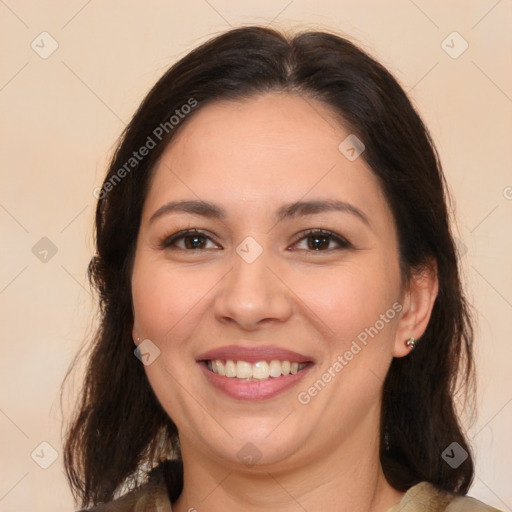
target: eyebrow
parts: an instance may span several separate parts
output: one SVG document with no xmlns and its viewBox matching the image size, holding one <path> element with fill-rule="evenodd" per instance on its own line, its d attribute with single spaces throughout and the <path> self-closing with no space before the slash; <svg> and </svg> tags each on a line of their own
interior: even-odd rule
<svg viewBox="0 0 512 512">
<path fill-rule="evenodd" d="M 343 201 L 332 199 L 318 200 L 299 201 L 284 205 L 279 208 L 276 213 L 276 217 L 277 221 L 282 221 L 288 219 L 335 211 L 350 214 L 358 218 L 370 227 L 370 223 L 368 218 L 360 209 L 349 203 Z M 182 201 L 172 201 L 165 204 L 153 213 L 148 223 L 150 223 L 163 216 L 175 212 L 183 212 L 220 220 L 225 220 L 227 216 L 226 210 L 216 204 L 200 200 L 184 200 Z"/>
</svg>

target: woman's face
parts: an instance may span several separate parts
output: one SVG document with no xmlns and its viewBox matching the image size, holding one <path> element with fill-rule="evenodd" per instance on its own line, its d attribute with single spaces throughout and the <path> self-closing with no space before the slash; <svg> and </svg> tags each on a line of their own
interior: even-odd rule
<svg viewBox="0 0 512 512">
<path fill-rule="evenodd" d="M 403 341 L 412 334 L 401 328 L 402 298 L 397 239 L 393 218 L 375 175 L 350 147 L 349 134 L 322 103 L 291 94 L 271 93 L 238 102 L 218 102 L 202 108 L 182 129 L 160 158 L 144 205 L 133 270 L 134 339 L 140 338 L 148 379 L 160 403 L 178 427 L 184 453 L 192 448 L 223 463 L 299 464 L 343 446 L 358 446 L 354 439 L 378 432 L 381 388 L 391 360 L 408 352 Z"/>
</svg>

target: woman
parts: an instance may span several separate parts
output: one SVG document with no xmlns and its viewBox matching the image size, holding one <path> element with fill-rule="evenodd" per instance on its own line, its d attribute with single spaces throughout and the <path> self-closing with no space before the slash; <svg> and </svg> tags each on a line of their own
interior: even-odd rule
<svg viewBox="0 0 512 512">
<path fill-rule="evenodd" d="M 65 455 L 68 477 L 81 504 L 98 511 L 307 510 L 415 511 L 494 510 L 466 496 L 474 474 L 472 455 L 456 414 L 453 393 L 459 383 L 470 388 L 473 368 L 471 319 L 461 288 L 454 245 L 449 227 L 444 176 L 427 130 L 394 78 L 379 64 L 345 39 L 316 31 L 290 37 L 266 28 L 248 27 L 230 31 L 197 48 L 172 67 L 150 91 L 124 133 L 98 197 L 96 221 L 97 252 L 90 265 L 90 278 L 99 291 L 101 316 L 77 413 L 68 433 Z"/>
</svg>

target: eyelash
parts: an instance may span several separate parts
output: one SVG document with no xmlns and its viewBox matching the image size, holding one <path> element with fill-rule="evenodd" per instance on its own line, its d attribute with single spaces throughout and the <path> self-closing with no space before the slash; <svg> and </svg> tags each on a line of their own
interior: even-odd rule
<svg viewBox="0 0 512 512">
<path fill-rule="evenodd" d="M 303 240 L 315 236 L 325 238 L 338 244 L 340 246 L 334 249 L 320 250 L 308 250 L 308 252 L 326 252 L 334 250 L 349 249 L 354 247 L 345 238 L 330 231 L 317 228 L 314 228 L 301 233 L 299 238 L 294 243 L 294 245 Z M 158 244 L 161 249 L 169 249 L 169 248 L 190 252 L 201 252 L 208 249 L 189 249 L 173 246 L 178 241 L 192 235 L 200 236 L 206 239 L 213 241 L 207 234 L 197 229 L 188 229 L 176 233 L 170 236 L 164 237 Z"/>
</svg>

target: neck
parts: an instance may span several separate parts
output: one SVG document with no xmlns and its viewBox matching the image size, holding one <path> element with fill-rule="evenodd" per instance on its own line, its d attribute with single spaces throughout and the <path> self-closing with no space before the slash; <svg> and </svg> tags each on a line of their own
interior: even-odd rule
<svg viewBox="0 0 512 512">
<path fill-rule="evenodd" d="M 306 465 L 290 467 L 260 466 L 244 467 L 219 462 L 194 449 L 192 443 L 185 442 L 182 446 L 184 465 L 184 486 L 182 494 L 173 505 L 173 512 L 182 512 L 197 510 L 212 512 L 227 510 L 243 510 L 249 512 L 274 509 L 284 512 L 302 510 L 313 512 L 328 510 L 358 512 L 385 512 L 402 498 L 404 493 L 396 490 L 389 485 L 384 476 L 379 458 L 378 436 L 366 437 L 359 432 L 356 439 L 347 439 L 339 449 L 332 450 L 313 459 Z M 378 439 L 370 444 L 367 439 Z"/>
</svg>

